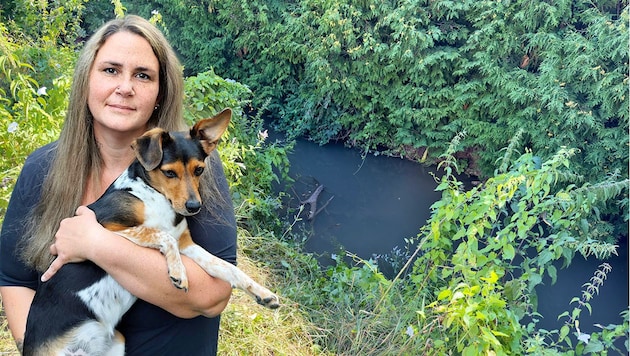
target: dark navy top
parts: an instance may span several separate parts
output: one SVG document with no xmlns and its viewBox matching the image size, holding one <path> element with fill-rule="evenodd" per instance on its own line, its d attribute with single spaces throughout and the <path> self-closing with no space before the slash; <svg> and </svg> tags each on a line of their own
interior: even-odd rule
<svg viewBox="0 0 630 356">
<path fill-rule="evenodd" d="M 117 328 L 126 338 L 126 355 L 216 355 L 220 317 L 208 318 L 201 316 L 190 319 L 179 318 L 158 307 L 139 299 L 124 316 Z M 27 159 L 14 188 L 5 216 L 0 237 L 0 286 L 23 286 L 36 290 L 39 280 L 39 274 L 25 265 L 21 260 L 15 250 L 17 244 L 24 231 L 26 219 L 39 200 L 43 181 L 49 169 L 55 152 L 56 144 L 52 143 L 33 152 Z M 213 254 L 231 263 L 236 264 L 236 225 L 227 182 L 219 158 L 212 159 L 212 168 L 220 191 L 229 203 L 223 209 L 218 205 L 214 205 L 222 219 L 215 219 L 204 209 L 197 215 L 187 218 L 192 237 L 195 242 Z"/>
</svg>

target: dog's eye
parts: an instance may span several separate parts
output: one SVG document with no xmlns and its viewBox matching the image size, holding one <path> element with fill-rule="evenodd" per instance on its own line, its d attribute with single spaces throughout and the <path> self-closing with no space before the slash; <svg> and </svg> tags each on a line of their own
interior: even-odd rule
<svg viewBox="0 0 630 356">
<path fill-rule="evenodd" d="M 203 173 L 204 169 L 204 167 L 197 167 L 196 169 L 195 167 L 194 174 L 195 176 L 199 176 Z"/>
<path fill-rule="evenodd" d="M 177 176 L 176 172 L 172 170 L 162 170 L 163 174 L 168 178 L 176 178 Z"/>
</svg>

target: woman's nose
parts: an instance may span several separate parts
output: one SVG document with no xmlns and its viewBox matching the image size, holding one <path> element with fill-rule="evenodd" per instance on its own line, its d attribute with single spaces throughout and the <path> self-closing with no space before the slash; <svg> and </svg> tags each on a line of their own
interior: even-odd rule
<svg viewBox="0 0 630 356">
<path fill-rule="evenodd" d="M 133 84 L 132 84 L 131 80 L 122 80 L 118 85 L 116 89 L 116 93 L 125 96 L 134 94 Z"/>
</svg>

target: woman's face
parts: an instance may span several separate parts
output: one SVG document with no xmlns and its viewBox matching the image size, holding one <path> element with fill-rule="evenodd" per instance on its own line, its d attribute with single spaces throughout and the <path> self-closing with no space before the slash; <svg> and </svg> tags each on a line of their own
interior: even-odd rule
<svg viewBox="0 0 630 356">
<path fill-rule="evenodd" d="M 104 139 L 112 135 L 118 135 L 135 137 L 141 135 L 146 129 L 147 122 L 151 116 L 157 103 L 159 91 L 159 62 L 147 40 L 140 36 L 129 32 L 119 32 L 110 36 L 99 49 L 90 70 L 89 79 L 88 107 L 94 119 L 94 129 L 98 139 Z"/>
</svg>

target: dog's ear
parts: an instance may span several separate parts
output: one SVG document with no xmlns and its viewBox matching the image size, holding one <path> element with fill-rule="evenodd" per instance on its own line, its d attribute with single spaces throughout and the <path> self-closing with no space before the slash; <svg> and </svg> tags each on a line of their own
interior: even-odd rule
<svg viewBox="0 0 630 356">
<path fill-rule="evenodd" d="M 132 143 L 132 148 L 134 149 L 137 159 L 146 170 L 149 171 L 153 170 L 158 167 L 162 160 L 163 154 L 163 148 L 164 141 L 170 139 L 169 135 L 166 131 L 156 128 L 146 132 Z"/>
<path fill-rule="evenodd" d="M 227 128 L 231 119 L 232 111 L 229 107 L 222 111 L 213 117 L 201 120 L 191 128 L 190 133 L 191 137 L 199 140 L 206 154 L 210 154 L 211 151 L 215 149 L 220 138 Z"/>
</svg>

